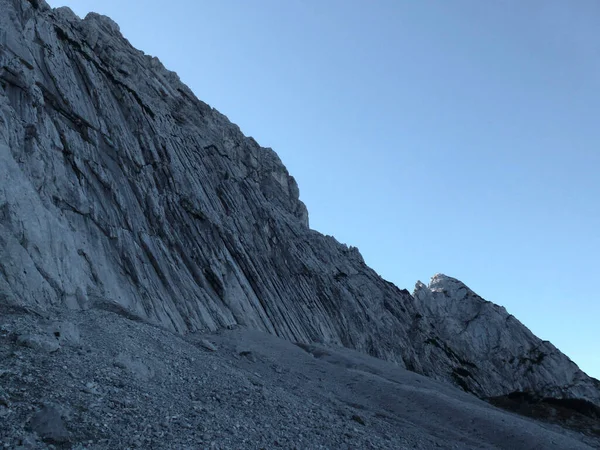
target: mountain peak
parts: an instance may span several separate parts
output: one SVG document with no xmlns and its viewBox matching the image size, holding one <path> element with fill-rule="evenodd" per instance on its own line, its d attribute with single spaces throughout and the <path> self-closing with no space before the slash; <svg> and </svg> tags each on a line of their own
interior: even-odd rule
<svg viewBox="0 0 600 450">
<path fill-rule="evenodd" d="M 416 283 L 413 295 L 417 295 L 418 292 L 424 290 L 433 292 L 446 293 L 445 298 L 450 298 L 454 299 L 463 298 L 470 290 L 463 282 L 457 279 L 441 273 L 437 273 L 431 277 L 429 282 L 427 285 L 419 281 Z"/>
<path fill-rule="evenodd" d="M 446 275 L 441 273 L 437 273 L 432 276 L 428 285 L 430 289 L 452 288 L 461 287 L 467 287 L 461 281 L 455 278 Z"/>
</svg>

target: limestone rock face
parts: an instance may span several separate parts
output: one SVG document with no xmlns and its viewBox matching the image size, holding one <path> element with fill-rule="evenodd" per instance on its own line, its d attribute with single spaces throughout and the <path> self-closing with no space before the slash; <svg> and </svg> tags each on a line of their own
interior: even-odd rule
<svg viewBox="0 0 600 450">
<path fill-rule="evenodd" d="M 411 295 L 384 281 L 366 266 L 358 251 L 309 229 L 307 210 L 300 200 L 298 186 L 272 149 L 262 148 L 220 113 L 206 105 L 157 60 L 131 47 L 112 20 L 92 13 L 80 21 L 68 8 L 48 9 L 42 1 L 34 4 L 23 0 L 1 0 L 0 75 L 0 290 L 5 301 L 41 310 L 54 306 L 82 309 L 93 307 L 125 308 L 132 314 L 179 332 L 216 329 L 241 324 L 297 341 L 320 341 L 359 348 L 402 363 L 404 348 L 410 348 L 406 333 L 413 315 Z"/>
<path fill-rule="evenodd" d="M 152 322 L 177 332 L 208 331 L 240 325 L 271 333 L 289 340 L 350 347 L 458 385 L 483 397 L 527 388 L 567 397 L 580 397 L 599 403 L 598 386 L 549 343 L 542 343 L 502 309 L 480 299 L 459 282 L 437 276 L 429 287 L 418 285 L 414 297 L 382 279 L 364 263 L 359 251 L 309 229 L 307 209 L 299 199 L 299 188 L 274 151 L 243 135 L 225 116 L 197 99 L 187 86 L 155 59 L 132 47 L 111 19 L 91 13 L 82 21 L 67 8 L 51 9 L 44 1 L 0 0 L 0 249 L 0 303 L 49 314 L 53 308 L 85 309 L 96 308 L 126 311 L 132 318 Z"/>
<path fill-rule="evenodd" d="M 433 332 L 425 342 L 436 349 L 436 353 L 445 352 L 451 359 L 442 363 L 453 362 L 453 367 L 448 366 L 442 373 L 450 372 L 455 381 L 464 388 L 481 396 L 497 396 L 516 391 L 533 392 L 545 397 L 559 398 L 570 397 L 587 398 L 598 404 L 600 400 L 600 383 L 588 377 L 568 358 L 549 342 L 538 338 L 504 308 L 483 299 L 458 280 L 441 274 L 436 274 L 427 286 L 419 281 L 416 285 L 413 295 L 424 320 L 436 325 Z"/>
</svg>

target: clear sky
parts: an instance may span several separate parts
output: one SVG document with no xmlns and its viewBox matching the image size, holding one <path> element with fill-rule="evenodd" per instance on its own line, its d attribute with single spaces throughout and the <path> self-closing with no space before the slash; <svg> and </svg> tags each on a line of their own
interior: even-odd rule
<svg viewBox="0 0 600 450">
<path fill-rule="evenodd" d="M 418 279 L 426 282 L 437 271 L 460 279 L 483 297 L 504 306 L 541 338 L 550 340 L 591 375 L 600 378 L 600 186 L 600 3 L 596 0 L 496 0 L 375 0 L 210 0 L 131 1 L 115 0 L 50 0 L 52 6 L 69 6 L 81 17 L 91 10 L 111 16 L 134 46 L 157 57 L 187 83 L 199 98 L 221 111 L 262 145 L 274 148 L 300 185 L 301 199 L 308 205 L 311 227 L 359 248 L 368 264 L 399 287 L 411 290 Z"/>
</svg>

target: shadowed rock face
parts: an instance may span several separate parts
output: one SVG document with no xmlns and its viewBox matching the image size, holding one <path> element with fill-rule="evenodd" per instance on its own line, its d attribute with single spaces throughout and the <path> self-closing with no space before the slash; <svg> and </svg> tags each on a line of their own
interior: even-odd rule
<svg viewBox="0 0 600 450">
<path fill-rule="evenodd" d="M 240 324 L 294 341 L 344 345 L 439 379 L 449 381 L 484 398 L 526 389 L 557 397 L 583 398 L 600 405 L 599 386 L 549 343 L 542 342 L 499 306 L 483 301 L 457 280 L 437 275 L 428 288 L 418 283 L 414 297 L 382 279 L 364 263 L 359 251 L 309 229 L 307 209 L 299 199 L 298 186 L 274 152 L 242 134 L 227 118 L 204 103 L 157 60 L 131 47 L 111 19 L 91 13 L 82 21 L 66 8 L 50 9 L 44 1 L 0 0 L 0 271 L 0 303 L 42 312 L 54 308 L 118 310 L 177 332 L 211 331 Z"/>
</svg>

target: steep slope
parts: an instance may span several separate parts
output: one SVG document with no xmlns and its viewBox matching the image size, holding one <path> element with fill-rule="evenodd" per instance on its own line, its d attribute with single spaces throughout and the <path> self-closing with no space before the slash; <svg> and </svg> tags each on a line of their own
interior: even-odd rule
<svg viewBox="0 0 600 450">
<path fill-rule="evenodd" d="M 239 324 L 297 342 L 319 342 L 353 348 L 442 380 L 450 381 L 484 398 L 526 389 L 600 403 L 599 387 L 556 349 L 544 346 L 544 364 L 527 364 L 527 378 L 515 377 L 502 352 L 492 354 L 470 344 L 488 326 L 490 337 L 502 332 L 500 320 L 482 321 L 458 339 L 451 333 L 469 310 L 438 308 L 435 287 L 417 289 L 416 298 L 382 279 L 364 263 L 359 251 L 309 229 L 307 210 L 300 200 L 297 185 L 272 149 L 262 148 L 220 113 L 206 105 L 157 60 L 131 47 L 112 20 L 92 13 L 82 21 L 66 8 L 50 9 L 44 1 L 0 0 L 0 263 L 0 302 L 42 312 L 57 309 L 123 308 L 148 321 L 178 332 L 213 331 Z M 514 335 L 489 345 L 509 346 L 506 355 L 536 360 L 535 338 L 515 320 Z"/>
<path fill-rule="evenodd" d="M 453 360 L 456 365 L 444 367 L 442 373 L 451 373 L 458 385 L 481 396 L 496 396 L 507 393 L 518 392 L 535 393 L 539 396 L 553 398 L 572 397 L 590 399 L 597 403 L 600 383 L 584 374 L 572 361 L 549 342 L 541 340 L 502 307 L 483 299 L 458 280 L 438 273 L 431 280 L 428 286 L 418 281 L 413 295 L 423 316 L 422 320 L 435 325 L 433 334 L 427 339 L 426 344 L 449 354 L 450 360 L 438 359 L 438 369 Z M 552 383 L 548 380 L 560 380 L 560 383 Z M 495 387 L 490 394 L 491 385 Z"/>
</svg>

